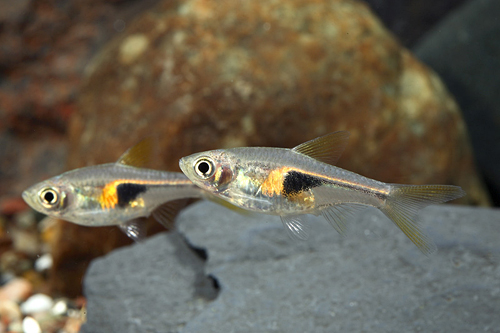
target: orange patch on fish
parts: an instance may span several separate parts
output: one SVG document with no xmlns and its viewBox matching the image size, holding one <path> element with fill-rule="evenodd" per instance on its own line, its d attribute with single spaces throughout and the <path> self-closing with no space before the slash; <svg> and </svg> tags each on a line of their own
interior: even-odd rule
<svg viewBox="0 0 500 333">
<path fill-rule="evenodd" d="M 110 209 L 115 208 L 115 207 L 118 202 L 118 197 L 116 187 L 121 181 L 115 181 L 108 183 L 103 189 L 100 197 L 99 198 L 99 204 L 100 202 L 102 208 L 105 209 Z"/>
<path fill-rule="evenodd" d="M 261 185 L 260 189 L 262 194 L 269 196 L 278 195 L 282 195 L 283 187 L 283 182 L 287 172 L 292 169 L 288 167 L 281 167 L 283 168 L 276 169 L 271 171 L 268 176 Z"/>
</svg>

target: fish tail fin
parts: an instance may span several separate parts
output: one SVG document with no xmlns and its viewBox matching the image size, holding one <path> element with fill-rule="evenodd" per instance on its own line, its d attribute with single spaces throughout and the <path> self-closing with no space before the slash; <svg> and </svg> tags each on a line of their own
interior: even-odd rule
<svg viewBox="0 0 500 333">
<path fill-rule="evenodd" d="M 395 223 L 416 246 L 426 255 L 432 254 L 437 249 L 432 240 L 423 232 L 421 227 L 415 219 L 417 212 L 427 206 L 433 204 L 441 203 L 455 199 L 464 196 L 465 192 L 458 186 L 444 185 L 406 185 L 392 184 L 392 188 L 384 206 L 379 209 Z"/>
</svg>

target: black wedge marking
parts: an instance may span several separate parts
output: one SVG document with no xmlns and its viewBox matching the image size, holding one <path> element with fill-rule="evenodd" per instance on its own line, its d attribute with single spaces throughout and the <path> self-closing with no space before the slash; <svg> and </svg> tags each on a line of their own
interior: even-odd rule
<svg viewBox="0 0 500 333">
<path fill-rule="evenodd" d="M 287 197 L 292 195 L 296 195 L 302 192 L 322 185 L 322 181 L 318 178 L 295 171 L 291 171 L 287 173 L 287 174 L 283 182 L 283 194 Z"/>
<path fill-rule="evenodd" d="M 136 199 L 139 194 L 146 192 L 147 188 L 145 185 L 129 183 L 122 183 L 124 184 L 119 184 L 116 188 L 118 200 L 118 206 L 123 208 L 127 206 L 130 202 Z"/>
</svg>

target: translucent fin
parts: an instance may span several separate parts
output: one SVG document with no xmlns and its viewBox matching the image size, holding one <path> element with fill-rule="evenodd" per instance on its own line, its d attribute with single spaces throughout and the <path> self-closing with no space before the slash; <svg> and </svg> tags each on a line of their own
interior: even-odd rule
<svg viewBox="0 0 500 333">
<path fill-rule="evenodd" d="M 266 199 L 254 196 L 249 195 L 240 190 L 235 189 L 235 190 L 231 192 L 231 200 L 236 202 L 237 201 L 245 202 L 250 201 L 258 204 L 261 209 L 264 210 L 268 208 L 273 206 L 273 202 L 268 199 Z"/>
<path fill-rule="evenodd" d="M 179 211 L 183 209 L 186 205 L 188 201 L 187 199 L 179 199 L 181 200 L 176 200 L 168 202 L 160 206 L 153 211 L 152 214 L 156 221 L 163 225 L 167 229 L 172 229 L 174 224 L 174 220 Z"/>
<path fill-rule="evenodd" d="M 331 165 L 335 165 L 343 152 L 347 144 L 349 136 L 349 132 L 345 131 L 337 131 L 303 143 L 293 148 L 292 150 Z"/>
<path fill-rule="evenodd" d="M 339 205 L 331 206 L 321 211 L 321 215 L 333 226 L 338 233 L 344 236 L 348 230 L 348 224 L 349 220 L 352 220 L 355 215 L 359 212 L 367 208 L 367 206 L 359 204 L 353 204 L 349 203 Z"/>
<path fill-rule="evenodd" d="M 250 211 L 239 207 L 215 195 L 210 194 L 208 195 L 205 194 L 206 199 L 207 199 L 222 206 L 239 214 L 245 216 L 250 216 L 254 213 Z"/>
<path fill-rule="evenodd" d="M 139 219 L 135 219 L 129 221 L 124 224 L 120 224 L 119 226 L 120 228 L 125 234 L 136 242 L 138 242 L 142 240 L 146 237 L 147 233 L 146 227 L 144 221 Z"/>
<path fill-rule="evenodd" d="M 132 147 L 127 150 L 124 154 L 122 154 L 116 163 L 130 166 L 139 167 L 143 167 L 147 166 L 150 162 L 153 150 L 153 137 L 149 137 L 144 139 Z"/>
<path fill-rule="evenodd" d="M 414 219 L 417 212 L 421 209 L 431 204 L 435 204 L 444 202 L 464 196 L 465 192 L 458 186 L 437 185 L 404 185 L 392 184 L 393 188 L 384 206 L 380 208 L 382 212 L 392 220 L 420 250 L 426 255 L 430 255 L 436 250 L 436 246 L 429 237 L 424 234 L 421 228 Z"/>
<path fill-rule="evenodd" d="M 288 234 L 292 239 L 305 240 L 309 237 L 309 233 L 308 226 L 303 219 L 303 215 L 287 215 L 285 216 L 280 216 L 283 223 Z"/>
</svg>

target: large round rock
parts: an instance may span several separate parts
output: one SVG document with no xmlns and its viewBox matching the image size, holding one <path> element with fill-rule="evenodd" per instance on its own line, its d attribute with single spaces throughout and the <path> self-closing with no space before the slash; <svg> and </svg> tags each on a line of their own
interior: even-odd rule
<svg viewBox="0 0 500 333">
<path fill-rule="evenodd" d="M 467 193 L 463 203 L 487 204 L 488 200 L 476 173 L 466 131 L 459 109 L 438 78 L 403 48 L 381 24 L 365 4 L 356 1 L 338 0 L 235 1 L 203 0 L 169 1 L 162 1 L 156 9 L 142 15 L 118 38 L 108 45 L 89 67 L 77 114 L 71 119 L 69 168 L 114 161 L 124 151 L 145 136 L 157 135 L 159 148 L 155 166 L 176 171 L 179 157 L 203 150 L 239 146 L 265 146 L 290 147 L 332 131 L 347 130 L 351 132 L 350 142 L 339 166 L 382 181 L 407 183 L 454 184 L 462 186 Z M 54 266 L 57 273 L 83 259 L 103 253 L 112 248 L 113 244 L 104 243 L 110 232 L 68 225 L 58 232 Z M 78 247 L 73 244 L 83 238 L 97 240 Z"/>
</svg>

